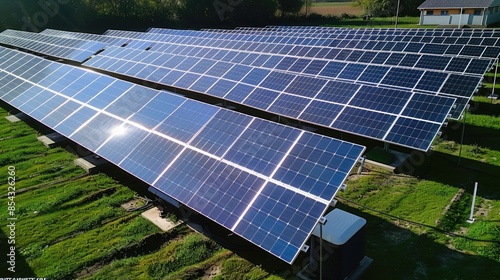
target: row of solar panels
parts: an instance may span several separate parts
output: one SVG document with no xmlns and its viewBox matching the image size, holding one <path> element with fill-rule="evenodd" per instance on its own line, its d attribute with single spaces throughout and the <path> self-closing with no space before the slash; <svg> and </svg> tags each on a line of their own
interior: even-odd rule
<svg viewBox="0 0 500 280">
<path fill-rule="evenodd" d="M 500 37 L 500 32 L 498 29 L 486 28 L 475 28 L 471 29 L 461 28 L 413 28 L 409 29 L 405 28 L 351 28 L 335 27 L 313 26 L 269 26 L 264 28 L 248 27 L 239 27 L 235 30 L 256 31 L 272 31 L 295 32 L 307 31 L 317 33 L 329 32 L 334 33 L 361 34 L 399 35 L 437 36 L 458 37 Z"/>
<path fill-rule="evenodd" d="M 245 41 L 259 43 L 269 43 L 284 44 L 306 46 L 333 47 L 338 47 L 369 50 L 380 50 L 400 52 L 403 51 L 415 53 L 441 54 L 493 58 L 497 58 L 500 53 L 500 47 L 492 46 L 469 45 L 462 41 L 456 40 L 453 45 L 444 43 L 447 37 L 443 37 L 440 39 L 433 39 L 438 37 L 427 38 L 429 40 L 436 40 L 436 43 L 431 44 L 417 42 L 407 42 L 397 41 L 398 36 L 393 36 L 391 41 L 388 36 L 383 40 L 375 39 L 369 36 L 362 36 L 350 38 L 348 36 L 330 35 L 326 38 L 311 36 L 306 33 L 303 37 L 302 35 L 286 34 L 279 35 L 274 32 L 269 32 L 264 35 L 260 34 L 245 34 L 232 29 L 229 33 L 223 33 L 203 31 L 184 31 L 161 29 L 151 29 L 148 34 L 152 38 L 159 38 L 163 35 L 176 35 L 197 37 L 205 39 L 215 39 Z M 116 34 L 117 30 L 113 33 L 107 35 Z"/>
<path fill-rule="evenodd" d="M 166 34 L 189 35 L 204 37 L 221 36 L 226 37 L 236 34 L 282 37 L 308 38 L 323 39 L 352 39 L 375 40 L 382 40 L 387 41 L 389 38 L 395 41 L 415 41 L 430 43 L 434 42 L 441 43 L 445 40 L 449 44 L 482 44 L 490 46 L 495 46 L 499 38 L 477 37 L 471 37 L 466 34 L 456 34 L 456 36 L 433 34 L 423 34 L 417 35 L 409 32 L 401 34 L 373 33 L 361 33 L 356 31 L 356 29 L 348 29 L 345 33 L 334 28 L 326 28 L 321 32 L 316 32 L 305 29 L 300 29 L 296 31 L 283 31 L 267 29 L 251 28 L 245 30 L 237 29 L 233 30 L 213 29 L 205 29 L 200 31 L 186 30 L 175 30 L 156 28 L 151 28 L 147 33 Z"/>
<path fill-rule="evenodd" d="M 44 124 L 113 163 L 162 192 L 195 210 L 289 263 L 293 261 L 351 170 L 363 152 L 364 147 L 263 120 L 195 101 L 167 92 L 154 90 L 83 69 L 50 61 L 17 51 L 0 47 L 0 98 Z"/>
<path fill-rule="evenodd" d="M 427 56 L 423 57 L 410 54 L 403 55 L 395 54 L 390 55 L 386 52 L 378 53 L 374 52 L 358 53 L 349 52 L 349 56 L 344 52 L 329 51 L 324 58 L 317 58 L 313 61 L 279 55 L 268 56 L 264 54 L 246 54 L 241 52 L 219 50 L 215 55 L 213 51 L 214 45 L 210 44 L 204 50 L 186 46 L 172 50 L 172 42 L 163 37 L 162 39 L 169 43 L 153 43 L 149 41 L 129 41 L 127 47 L 147 49 L 176 54 L 185 54 L 192 55 L 203 54 L 206 50 L 206 56 L 213 59 L 244 64 L 252 66 L 272 68 L 276 70 L 290 71 L 310 75 L 318 75 L 331 79 L 342 79 L 379 85 L 386 85 L 420 91 L 438 92 L 452 95 L 458 99 L 458 106 L 451 116 L 457 119 L 480 81 L 479 78 L 470 78 L 466 76 L 449 75 L 430 71 L 422 71 L 410 69 L 397 69 L 395 65 L 404 67 L 419 66 L 439 70 L 443 69 L 477 73 L 482 75 L 490 66 L 491 60 L 475 60 L 463 58 L 448 58 Z M 326 58 L 341 57 L 360 61 L 365 64 L 353 63 L 326 63 Z M 366 62 L 374 64 L 378 62 L 388 65 L 390 67 L 382 67 L 368 66 Z M 69 33 L 53 32 L 49 33 L 67 38 Z M 288 48 L 286 54 L 294 52 L 295 48 Z M 120 32 L 122 36 L 130 35 L 129 32 Z M 408 79 L 390 78 L 401 76 L 401 74 Z M 306 52 L 319 54 L 319 50 Z M 267 50 L 255 50 L 255 52 L 261 53 Z M 301 57 L 301 53 L 295 53 L 296 57 Z M 114 42 L 123 43 L 123 39 Z M 138 32 L 130 34 L 138 36 Z M 272 53 L 276 48 L 268 50 Z M 447 83 L 446 79 L 452 81 Z M 198 43 L 203 46 L 203 42 Z"/>
<path fill-rule="evenodd" d="M 364 40 L 383 41 L 406 42 L 437 43 L 470 45 L 493 46 L 500 46 L 500 38 L 496 37 L 464 36 L 456 35 L 458 36 L 434 35 L 390 34 L 380 34 L 340 32 L 324 32 L 320 33 L 316 32 L 298 32 L 274 31 L 265 30 L 259 31 L 254 30 L 234 31 L 224 31 L 216 29 L 206 29 L 206 31 L 221 33 L 227 36 L 235 33 L 242 34 L 262 36 L 296 37 L 322 39 L 351 39 Z M 153 32 L 164 33 L 164 31 L 152 30 Z"/>
<path fill-rule="evenodd" d="M 327 63 L 327 59 L 317 58 L 313 60 L 301 59 L 300 53 L 295 53 L 295 57 L 287 57 L 280 55 L 269 56 L 264 54 L 266 50 L 254 50 L 255 54 L 238 52 L 231 52 L 220 49 L 215 53 L 214 47 L 219 46 L 212 41 L 202 42 L 187 42 L 199 46 L 209 45 L 203 49 L 183 45 L 172 51 L 172 42 L 178 42 L 178 39 L 162 37 L 161 41 L 169 43 L 158 43 L 147 46 L 152 51 L 160 51 L 178 55 L 185 54 L 192 56 L 208 57 L 217 60 L 289 72 L 295 72 L 330 79 L 338 79 L 351 81 L 359 83 L 370 83 L 376 85 L 403 88 L 411 90 L 443 93 L 457 98 L 457 106 L 452 114 L 452 118 L 458 118 L 481 81 L 481 77 L 474 77 L 454 75 L 449 75 L 435 71 L 423 71 L 415 69 L 405 69 L 408 67 L 379 67 L 362 63 L 341 63 L 331 62 Z M 429 65 L 428 68 L 467 69 L 475 69 L 482 74 L 491 66 L 491 60 L 478 60 L 470 61 L 459 58 L 450 58 L 436 57 L 430 59 L 409 55 L 403 56 L 394 55 L 389 57 L 389 53 L 379 53 L 370 61 L 390 64 L 398 64 L 398 66 L 415 64 L 422 61 L 422 66 Z M 225 44 L 225 47 L 234 49 L 239 46 L 230 45 L 226 40 L 216 40 L 221 44 Z M 251 48 L 256 44 L 241 45 L 237 40 L 233 44 L 239 44 L 240 48 L 250 48 L 247 52 L 252 52 Z M 119 31 L 113 31 L 114 35 L 126 36 L 129 32 Z M 374 52 L 365 54 L 358 60 L 362 60 L 369 57 Z M 141 41 L 133 40 L 134 45 L 144 46 Z M 295 48 L 289 47 L 285 53 L 290 54 Z M 337 57 L 346 54 L 334 53 Z M 139 37 L 137 33 L 133 33 L 134 37 Z"/>
<path fill-rule="evenodd" d="M 283 36 L 273 36 L 264 38 L 257 36 L 243 36 L 240 34 L 230 36 L 213 32 L 205 32 L 182 30 L 151 29 L 149 33 L 110 30 L 103 35 L 71 33 L 67 32 L 47 29 L 41 34 L 64 37 L 71 36 L 75 38 L 105 42 L 111 45 L 119 45 L 124 42 L 118 39 L 123 38 L 131 38 L 157 42 L 164 42 L 169 39 L 166 35 L 173 35 L 199 37 L 210 39 L 233 40 L 240 42 L 244 41 L 258 43 L 265 43 L 282 44 L 306 46 L 319 48 L 332 47 L 346 49 L 355 49 L 398 52 L 407 52 L 425 54 L 440 54 L 472 56 L 474 57 L 481 56 L 492 58 L 497 58 L 500 48 L 488 48 L 484 46 L 473 46 L 480 43 L 474 40 L 465 41 L 461 38 L 453 39 L 446 37 L 441 38 L 435 37 L 422 38 L 419 42 L 404 42 L 395 37 L 391 40 L 388 38 L 377 38 L 373 40 L 369 38 L 348 40 L 344 38 L 342 41 L 338 40 L 314 39 L 302 39 L 297 37 Z M 160 30 L 163 31 L 161 34 L 155 33 Z M 202 35 L 204 33 L 208 33 L 210 36 Z M 433 43 L 431 44 L 419 44 L 421 43 Z"/>
<path fill-rule="evenodd" d="M 323 59 L 328 59 L 340 57 L 367 62 L 411 67 L 413 65 L 439 70 L 443 69 L 460 71 L 466 68 L 465 72 L 476 72 L 481 75 L 489 68 L 492 62 L 491 60 L 470 60 L 466 58 L 451 58 L 432 56 L 421 56 L 410 54 L 391 54 L 387 52 L 366 52 L 362 54 L 358 52 L 339 52 L 335 49 L 322 53 L 319 48 L 311 49 L 303 48 L 297 52 L 296 48 L 284 48 L 279 46 L 272 48 L 266 46 L 253 44 L 242 44 L 236 40 L 230 45 L 227 40 L 187 42 L 180 37 L 173 38 L 164 36 L 153 38 L 159 42 L 139 40 L 143 35 L 149 35 L 139 32 L 111 31 L 106 33 L 119 37 L 135 38 L 128 47 L 180 54 L 199 55 L 207 51 L 206 55 L 215 59 L 226 61 L 228 57 L 234 61 L 246 64 L 252 62 L 254 66 L 260 66 L 267 61 L 267 65 L 278 65 L 281 70 L 280 61 L 289 66 L 294 63 L 295 58 L 285 59 L 281 56 L 251 55 L 243 57 L 244 53 L 228 53 L 221 50 L 215 54 L 213 49 L 221 44 L 226 48 L 251 48 L 245 51 L 258 53 L 273 52 L 282 52 L 288 55 L 292 54 L 298 57 L 309 54 L 324 55 Z M 344 69 L 347 75 L 339 75 L 340 78 L 362 82 L 368 82 L 376 84 L 383 84 L 411 89 L 415 88 L 415 83 L 421 82 L 415 90 L 439 91 L 446 75 L 435 73 L 428 74 L 420 71 L 409 70 L 393 71 L 398 75 L 402 74 L 408 77 L 413 77 L 408 80 L 392 79 L 392 83 L 381 83 L 377 79 L 381 79 L 389 69 L 385 67 L 371 67 L 361 79 L 357 78 L 365 71 L 366 65 L 350 65 Z M 446 87 L 442 88 L 445 93 L 452 94 L 460 99 L 457 110 L 454 110 L 453 117 L 458 118 L 469 98 L 479 83 L 479 79 L 473 79 L 467 78 L 463 79 L 453 76 L 453 86 L 450 82 Z M 309 73 L 305 69 L 302 73 L 315 75 L 319 74 L 325 65 L 325 61 L 314 61 L 309 67 L 317 72 Z M 177 42 L 207 47 L 203 50 L 185 46 L 176 50 L 172 50 L 172 44 Z M 337 64 L 327 68 L 330 72 L 332 68 L 337 70 L 330 73 L 324 72 L 334 76 L 329 78 L 335 78 L 346 64 Z M 309 66 L 307 60 L 300 60 L 298 67 L 302 70 Z M 391 81 L 390 76 L 385 81 Z M 448 86 L 453 87 L 448 90 Z M 373 72 L 377 73 L 374 77 Z"/>
<path fill-rule="evenodd" d="M 209 39 L 196 39 L 186 40 L 186 36 L 179 36 L 175 35 L 167 36 L 147 36 L 148 34 L 141 36 L 122 31 L 114 31 L 113 34 L 118 37 L 124 37 L 135 38 L 126 46 L 141 49 L 149 49 L 155 51 L 170 52 L 175 48 L 185 48 L 199 46 L 207 49 L 203 50 L 199 49 L 198 53 L 189 50 L 189 53 L 199 54 L 204 52 L 213 53 L 217 50 L 217 57 L 221 58 L 225 50 L 256 53 L 254 56 L 264 54 L 273 54 L 318 60 L 355 62 L 415 68 L 441 70 L 466 74 L 475 74 L 483 76 L 486 71 L 490 69 L 493 63 L 493 59 L 482 59 L 466 57 L 452 57 L 433 54 L 425 54 L 431 50 L 432 46 L 422 51 L 424 54 L 413 53 L 406 53 L 407 49 L 399 49 L 399 52 L 387 51 L 385 49 L 373 51 L 368 50 L 357 50 L 353 48 L 346 48 L 345 46 L 333 47 L 313 47 L 290 44 L 264 43 L 243 43 L 237 40 Z M 440 51 L 444 52 L 447 50 L 442 48 Z M 215 53 L 212 57 L 216 57 Z"/>
<path fill-rule="evenodd" d="M 56 57 L 60 57 L 69 60 L 79 62 L 83 61 L 105 47 L 105 43 L 94 41 L 90 41 L 68 38 L 61 38 L 34 33 L 10 30 L 6 30 L 0 34 L 0 42 L 1 44 L 14 46 L 28 50 Z"/>
<path fill-rule="evenodd" d="M 106 50 L 85 63 L 85 66 L 104 70 L 174 87 L 207 94 L 255 108 L 307 122 L 401 145 L 422 150 L 427 150 L 453 105 L 454 99 L 405 91 L 383 89 L 365 85 L 355 85 L 348 83 L 278 72 L 260 68 L 245 67 L 234 64 L 184 56 L 113 47 Z"/>
</svg>

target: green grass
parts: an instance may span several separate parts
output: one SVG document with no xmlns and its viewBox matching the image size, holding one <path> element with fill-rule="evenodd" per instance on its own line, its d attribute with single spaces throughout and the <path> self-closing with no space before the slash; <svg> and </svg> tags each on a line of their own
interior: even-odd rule
<svg viewBox="0 0 500 280">
<path fill-rule="evenodd" d="M 380 172 L 376 172 L 358 177 L 348 180 L 348 191 L 337 196 L 351 200 L 387 213 L 393 215 L 403 217 L 416 222 L 433 225 L 440 216 L 441 212 L 445 207 L 457 191 L 455 187 L 427 180 L 419 180 L 413 177 L 405 176 L 396 176 Z"/>
</svg>

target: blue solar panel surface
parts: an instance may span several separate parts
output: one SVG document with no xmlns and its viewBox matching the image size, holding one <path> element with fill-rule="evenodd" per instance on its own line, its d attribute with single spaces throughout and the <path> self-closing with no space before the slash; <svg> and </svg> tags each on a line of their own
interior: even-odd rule
<svg viewBox="0 0 500 280">
<path fill-rule="evenodd" d="M 324 57 L 314 57 L 315 61 L 305 68 L 302 72 L 315 75 L 320 74 L 328 78 L 340 78 L 349 81 L 374 83 L 381 86 L 385 85 L 408 88 L 416 91 L 439 92 L 441 87 L 435 85 L 448 79 L 456 81 L 460 80 L 459 87 L 464 91 L 468 91 L 469 95 L 445 93 L 457 98 L 457 106 L 452 111 L 452 118 L 459 118 L 463 110 L 482 80 L 482 75 L 492 66 L 492 59 L 477 59 L 458 57 L 429 56 L 420 54 L 403 54 L 393 53 L 373 52 L 373 56 L 362 56 L 358 62 L 374 64 L 390 65 L 396 74 L 399 68 L 403 67 L 398 74 L 406 73 L 408 68 L 415 69 L 419 67 L 423 69 L 433 69 L 437 71 L 455 72 L 466 75 L 458 78 L 451 72 L 449 77 L 438 72 L 413 72 L 422 75 L 418 79 L 418 87 L 410 82 L 403 82 L 393 79 L 387 79 L 379 80 L 386 74 L 382 71 L 370 76 L 364 75 L 363 79 L 356 79 L 363 69 L 352 61 L 346 61 L 347 65 L 342 62 L 333 61 L 325 67 L 326 58 L 335 59 L 340 55 L 338 49 L 332 56 L 332 51 L 323 53 Z M 287 71 L 296 71 L 301 72 L 299 67 L 292 67 L 292 64 L 307 63 L 304 59 L 277 55 L 269 56 L 265 54 L 249 54 L 257 49 L 259 43 L 249 44 L 241 44 L 241 42 L 234 41 L 229 47 L 227 42 L 226 47 L 238 48 L 238 52 L 225 49 L 219 49 L 217 59 L 235 63 L 240 63 L 258 67 L 265 67 Z M 197 39 L 189 44 L 198 44 L 205 47 L 205 51 L 200 51 L 200 47 L 182 45 L 172 48 L 175 43 L 182 43 L 182 40 L 155 36 L 155 40 L 169 41 L 169 44 L 163 43 L 156 43 L 152 50 L 184 55 L 192 50 L 196 49 L 196 57 L 213 57 L 213 53 L 208 56 L 204 56 L 215 45 L 226 40 L 205 40 Z M 114 31 L 110 33 L 125 37 L 132 32 L 119 31 Z M 297 47 L 288 49 L 285 53 L 289 55 L 295 51 Z M 243 59 L 242 55 L 247 57 L 256 56 L 251 60 Z M 140 37 L 141 33 L 133 32 L 133 37 Z M 429 76 L 434 79 L 429 86 Z M 355 59 L 356 56 L 350 56 L 346 59 Z M 273 49 L 277 54 L 283 51 Z M 469 77 L 469 75 L 477 75 L 477 77 Z M 268 60 L 263 64 L 261 60 Z M 370 72 L 375 68 L 370 67 Z M 196 31 L 185 31 L 191 33 Z M 372 59 L 365 60 L 369 57 Z M 142 34 L 144 36 L 149 34 Z"/>
<path fill-rule="evenodd" d="M 0 47 L 0 90 L 0 98 L 74 141 L 96 153 L 152 186 L 158 191 L 175 199 L 206 216 L 288 263 L 292 263 L 347 176 L 365 149 L 361 146 L 275 123 L 187 99 L 169 92 L 159 91 L 136 85 L 103 75 Z M 23 71 L 26 65 L 34 72 Z"/>
<path fill-rule="evenodd" d="M 52 56 L 66 59 L 78 62 L 82 62 L 106 46 L 106 44 L 101 42 L 96 41 L 68 38 L 59 38 L 36 33 L 12 30 L 4 30 L 0 35 L 0 44 L 9 45 Z"/>
<path fill-rule="evenodd" d="M 84 64 L 88 66 L 134 77 L 144 78 L 149 81 L 155 82 L 190 90 L 200 89 L 200 81 L 204 82 L 206 90 L 200 92 L 237 102 L 248 106 L 305 121 L 319 120 L 317 124 L 376 139 L 385 140 L 385 133 L 374 134 L 366 130 L 364 118 L 351 116 L 349 125 L 338 126 L 334 124 L 339 117 L 335 112 L 331 113 L 314 107 L 326 103 L 343 107 L 355 107 L 361 110 L 373 110 L 377 112 L 377 116 L 395 122 L 398 115 L 404 111 L 401 106 L 397 112 L 392 106 L 380 102 L 379 106 L 372 108 L 362 107 L 372 103 L 368 99 L 374 97 L 367 93 L 375 91 L 380 95 L 391 99 L 400 92 L 404 92 L 409 100 L 424 93 L 413 93 L 406 91 L 391 89 L 384 89 L 366 85 L 355 85 L 338 81 L 330 81 L 326 79 L 311 77 L 303 77 L 298 74 L 279 72 L 268 69 L 252 67 L 236 67 L 235 63 L 211 60 L 208 64 L 213 66 L 203 76 L 193 73 L 188 69 L 198 69 L 197 65 L 207 65 L 207 59 L 188 57 L 178 64 L 179 55 L 159 54 L 153 52 L 118 48 L 110 48 Z M 453 98 L 437 97 L 434 101 L 439 103 L 440 108 L 433 108 L 441 118 L 433 120 L 421 119 L 425 122 L 429 121 L 437 123 L 437 130 L 433 125 L 433 131 L 425 135 L 428 138 L 413 142 L 419 145 L 409 147 L 427 151 L 439 129 L 439 125 L 446 119 L 454 102 Z M 147 60 L 148 55 L 154 56 L 156 61 L 165 61 L 161 67 L 154 66 L 156 75 L 148 74 L 144 75 L 142 70 L 138 72 L 129 67 L 121 67 L 127 62 L 120 58 L 126 55 Z M 147 64 L 133 58 L 134 63 L 143 65 L 143 69 L 147 68 Z M 173 59 L 176 65 L 184 65 L 181 70 L 178 66 L 170 67 Z M 324 114 L 316 118 L 311 116 L 312 112 Z M 343 114 L 345 110 L 340 110 L 339 115 Z M 383 128 L 390 129 L 391 124 Z M 397 78 L 395 83 L 401 80 Z M 322 101 L 320 103 L 310 101 Z M 328 107 L 321 105 L 324 109 Z M 397 144 L 402 144 L 397 142 L 391 142 Z"/>
</svg>

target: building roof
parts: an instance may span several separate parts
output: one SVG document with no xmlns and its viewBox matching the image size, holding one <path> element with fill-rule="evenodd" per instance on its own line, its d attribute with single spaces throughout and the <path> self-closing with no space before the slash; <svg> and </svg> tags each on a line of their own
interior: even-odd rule
<svg viewBox="0 0 500 280">
<path fill-rule="evenodd" d="M 427 0 L 418 7 L 418 9 L 441 8 L 488 8 L 488 7 L 500 5 L 500 1 L 496 0 Z M 496 3 L 496 5 L 492 4 Z"/>
</svg>

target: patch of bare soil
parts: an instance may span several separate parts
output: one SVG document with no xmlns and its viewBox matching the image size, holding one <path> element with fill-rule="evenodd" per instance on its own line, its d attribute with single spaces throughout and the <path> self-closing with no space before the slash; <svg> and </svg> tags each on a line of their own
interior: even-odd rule
<svg viewBox="0 0 500 280">
<path fill-rule="evenodd" d="M 450 201 L 443 211 L 440 216 L 443 217 L 447 212 L 453 203 L 458 201 L 464 193 L 465 191 L 465 189 L 459 189 L 459 190 L 455 195 Z M 438 218 L 435 222 L 435 224 L 439 224 L 440 223 L 440 219 Z"/>
<path fill-rule="evenodd" d="M 214 264 L 214 265 L 210 267 L 206 270 L 204 275 L 199 279 L 203 280 L 211 280 L 221 273 L 221 266 L 218 264 Z"/>
</svg>

